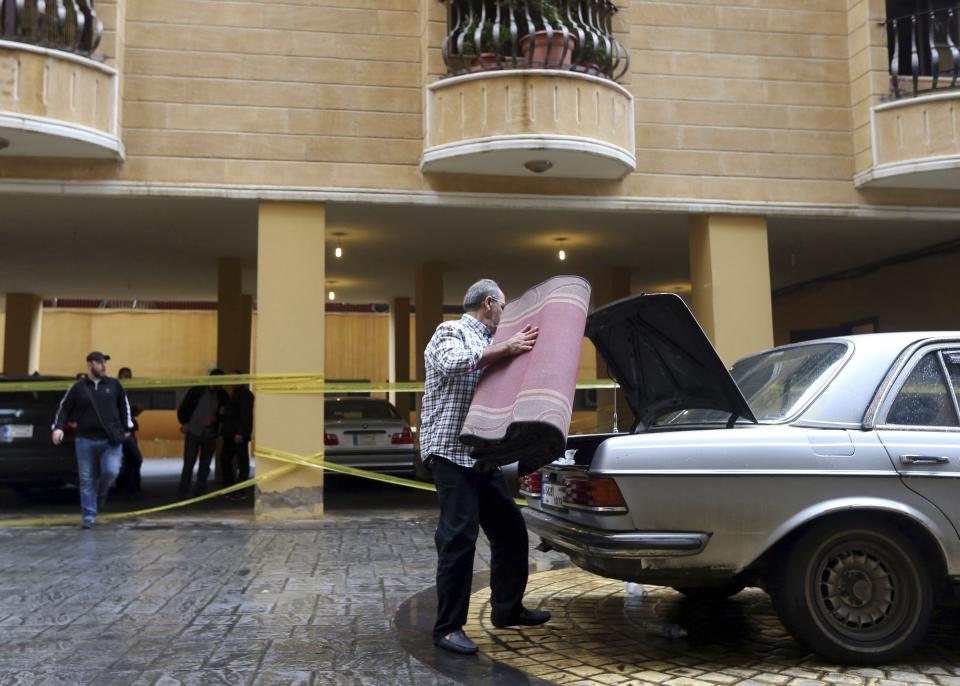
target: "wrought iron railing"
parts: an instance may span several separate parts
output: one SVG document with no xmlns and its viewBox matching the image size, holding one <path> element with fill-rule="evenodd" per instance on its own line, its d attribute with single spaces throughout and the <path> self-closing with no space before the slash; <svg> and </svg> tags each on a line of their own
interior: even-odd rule
<svg viewBox="0 0 960 686">
<path fill-rule="evenodd" d="M 25 43 L 87 56 L 92 56 L 100 42 L 104 26 L 96 13 L 93 0 L 0 0 L 0 39 Z"/>
<path fill-rule="evenodd" d="M 563 69 L 591 74 L 617 80 L 625 74 L 629 66 L 628 52 L 614 34 L 611 21 L 618 8 L 608 0 L 445 0 L 448 5 L 448 33 L 442 41 L 442 54 L 450 75 L 495 69 Z"/>
<path fill-rule="evenodd" d="M 882 25 L 886 27 L 888 40 L 889 70 L 893 97 L 898 98 L 904 95 L 901 88 L 901 75 L 912 77 L 912 95 L 943 89 L 957 88 L 960 69 L 960 5 L 952 7 L 933 9 L 886 20 Z M 921 88 L 921 78 L 926 86 L 928 81 L 929 76 L 929 88 Z M 945 83 L 947 76 L 951 81 Z"/>
</svg>

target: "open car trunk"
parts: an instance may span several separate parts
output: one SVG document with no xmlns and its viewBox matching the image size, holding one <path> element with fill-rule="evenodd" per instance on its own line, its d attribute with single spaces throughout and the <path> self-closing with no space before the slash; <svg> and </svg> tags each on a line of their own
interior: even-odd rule
<svg viewBox="0 0 960 686">
<path fill-rule="evenodd" d="M 636 420 L 631 429 L 632 433 L 649 430 L 659 418 L 677 411 L 691 409 L 717 410 L 729 414 L 728 428 L 741 418 L 756 422 L 756 418 L 735 382 L 689 309 L 680 297 L 674 294 L 642 294 L 622 299 L 598 309 L 588 316 L 585 333 L 607 362 L 611 375 L 621 387 Z M 576 450 L 574 461 L 576 466 L 589 467 L 597 447 L 616 433 L 568 436 L 566 451 Z M 694 427 L 678 427 L 665 430 L 689 430 Z"/>
</svg>

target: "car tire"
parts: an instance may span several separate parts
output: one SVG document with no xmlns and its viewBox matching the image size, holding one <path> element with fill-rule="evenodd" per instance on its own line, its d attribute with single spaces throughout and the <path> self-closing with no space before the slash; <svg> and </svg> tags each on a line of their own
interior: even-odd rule
<svg viewBox="0 0 960 686">
<path fill-rule="evenodd" d="M 800 538 L 786 556 L 785 565 L 771 589 L 775 608 L 788 631 L 802 644 L 823 657 L 840 664 L 878 664 L 890 662 L 912 651 L 923 638 L 929 625 L 933 604 L 933 586 L 919 549 L 912 541 L 893 527 L 882 527 L 870 517 L 849 517 L 841 521 L 834 520 L 814 526 Z"/>
<path fill-rule="evenodd" d="M 723 601 L 737 594 L 745 588 L 744 584 L 737 582 L 733 582 L 715 587 L 674 586 L 673 589 L 690 599 L 700 602 L 718 602 Z"/>
<path fill-rule="evenodd" d="M 432 483 L 434 481 L 432 473 L 423 462 L 423 461 L 418 453 L 414 459 L 414 476 L 417 481 Z"/>
</svg>

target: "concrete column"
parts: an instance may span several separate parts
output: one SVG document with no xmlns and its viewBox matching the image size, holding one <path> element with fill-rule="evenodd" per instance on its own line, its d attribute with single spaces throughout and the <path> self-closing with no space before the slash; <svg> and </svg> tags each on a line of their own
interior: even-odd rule
<svg viewBox="0 0 960 686">
<path fill-rule="evenodd" d="M 218 265 L 218 307 L 217 330 L 217 365 L 228 373 L 236 368 L 246 373 L 250 369 L 251 317 L 251 297 L 242 295 L 242 261 L 235 258 L 220 258 Z"/>
<path fill-rule="evenodd" d="M 392 299 L 390 308 L 391 320 L 391 381 L 401 382 L 410 381 L 410 299 L 406 297 L 397 297 Z M 394 393 L 394 403 L 399 413 L 405 420 L 409 420 L 410 412 L 412 408 L 411 393 Z"/>
<path fill-rule="evenodd" d="M 725 363 L 729 365 L 742 357 L 770 347 L 773 343 L 772 307 L 766 218 L 756 216 L 723 215 L 692 215 L 689 220 L 690 266 L 693 312 Z"/>
<path fill-rule="evenodd" d="M 425 369 L 423 355 L 426 346 L 436 329 L 443 320 L 443 281 L 442 264 L 438 262 L 426 262 L 419 265 L 416 273 L 415 302 L 416 311 L 415 320 L 415 334 L 417 374 L 416 379 L 422 382 L 425 378 Z"/>
<path fill-rule="evenodd" d="M 256 366 L 258 373 L 301 373 L 322 374 L 324 370 L 324 310 L 325 298 L 324 259 L 325 213 L 323 203 L 262 202 L 259 207 L 258 252 L 258 316 Z M 257 398 L 255 416 L 256 441 L 259 446 L 307 456 L 323 451 L 324 443 L 323 421 L 324 396 L 320 394 L 288 395 L 263 393 Z M 257 486 L 256 515 L 258 520 L 308 519 L 321 517 L 323 513 L 323 471 L 305 467 Z M 263 474 L 283 464 L 260 457 L 257 461 L 257 474 Z"/>
<path fill-rule="evenodd" d="M 39 371 L 40 346 L 42 311 L 42 298 L 38 295 L 18 293 L 7 293 L 6 298 L 6 306 L 4 332 L 3 363 L 3 373 L 10 376 L 24 376 Z"/>
<path fill-rule="evenodd" d="M 591 277 L 591 294 L 594 309 L 631 295 L 630 270 L 626 267 L 612 267 L 606 270 L 596 272 Z M 597 393 L 597 430 L 601 432 L 610 432 L 614 426 L 614 414 L 616 410 L 616 427 L 621 431 L 629 430 L 633 421 L 633 416 L 622 390 L 615 393 L 611 390 L 599 389 Z M 598 351 L 596 357 L 597 378 L 609 378 L 609 371 L 605 360 Z"/>
</svg>

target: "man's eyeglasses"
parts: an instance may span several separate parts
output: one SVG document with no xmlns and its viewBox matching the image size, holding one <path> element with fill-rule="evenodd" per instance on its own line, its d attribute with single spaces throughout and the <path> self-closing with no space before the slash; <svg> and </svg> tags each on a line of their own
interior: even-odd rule
<svg viewBox="0 0 960 686">
<path fill-rule="evenodd" d="M 494 298 L 491 298 L 491 300 L 499 305 L 500 305 L 501 310 L 505 310 L 506 302 L 507 301 L 501 301 Z"/>
</svg>

